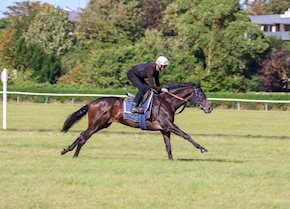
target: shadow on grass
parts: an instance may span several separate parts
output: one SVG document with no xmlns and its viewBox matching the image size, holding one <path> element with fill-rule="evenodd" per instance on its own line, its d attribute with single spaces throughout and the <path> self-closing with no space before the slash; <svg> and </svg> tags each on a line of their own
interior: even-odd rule
<svg viewBox="0 0 290 209">
<path fill-rule="evenodd" d="M 209 162 L 217 162 L 232 163 L 244 163 L 244 161 L 234 160 L 218 159 L 177 159 L 177 161 L 186 161 L 190 162 L 194 161 Z"/>
</svg>

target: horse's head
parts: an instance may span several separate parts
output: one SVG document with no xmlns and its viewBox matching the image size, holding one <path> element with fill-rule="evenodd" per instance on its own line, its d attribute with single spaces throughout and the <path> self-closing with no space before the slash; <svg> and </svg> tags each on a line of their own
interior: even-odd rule
<svg viewBox="0 0 290 209">
<path fill-rule="evenodd" d="M 173 97 L 178 98 L 176 99 L 181 100 L 184 102 L 190 102 L 192 106 L 193 105 L 198 107 L 204 111 L 206 113 L 210 113 L 213 109 L 211 105 L 210 101 L 208 101 L 206 96 L 203 91 L 201 87 L 201 83 L 199 80 L 197 84 L 191 83 L 173 83 L 168 86 L 169 90 L 169 94 Z M 180 102 L 178 107 L 177 105 L 177 109 L 181 105 L 182 105 Z"/>
<path fill-rule="evenodd" d="M 195 86 L 194 90 L 193 95 L 190 102 L 191 102 L 191 104 L 196 106 L 203 110 L 206 113 L 210 113 L 213 109 L 211 104 L 208 100 L 201 87 L 201 83 L 199 80 L 198 82 Z"/>
</svg>

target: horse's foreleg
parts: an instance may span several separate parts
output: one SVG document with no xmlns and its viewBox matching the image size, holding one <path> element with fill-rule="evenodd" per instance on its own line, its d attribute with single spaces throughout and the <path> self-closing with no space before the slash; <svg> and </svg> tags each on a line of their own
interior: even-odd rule
<svg viewBox="0 0 290 209">
<path fill-rule="evenodd" d="M 171 124 L 169 128 L 170 132 L 171 132 L 177 135 L 182 137 L 190 142 L 198 149 L 200 149 L 201 152 L 204 153 L 208 151 L 207 149 L 206 149 L 196 142 L 187 134 L 180 129 L 174 124 Z"/>
<path fill-rule="evenodd" d="M 169 160 L 173 160 L 171 148 L 170 136 L 170 132 L 161 131 L 161 132 L 163 136 L 166 148 L 167 154 L 168 154 L 168 158 Z"/>
</svg>

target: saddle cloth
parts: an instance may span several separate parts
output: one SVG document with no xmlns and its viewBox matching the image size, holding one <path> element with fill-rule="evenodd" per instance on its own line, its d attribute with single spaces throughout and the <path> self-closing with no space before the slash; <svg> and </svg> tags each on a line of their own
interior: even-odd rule
<svg viewBox="0 0 290 209">
<path fill-rule="evenodd" d="M 130 120 L 134 122 L 138 122 L 141 129 L 146 130 L 147 128 L 146 123 L 146 119 L 150 118 L 151 117 L 151 113 L 153 97 L 154 92 L 150 92 L 150 94 L 149 94 L 144 102 L 142 102 L 142 106 L 144 109 L 144 114 L 140 114 L 134 113 L 131 112 L 132 106 L 132 105 L 134 98 L 130 97 L 126 97 L 123 102 L 123 110 L 124 108 L 123 117 L 125 119 Z"/>
</svg>

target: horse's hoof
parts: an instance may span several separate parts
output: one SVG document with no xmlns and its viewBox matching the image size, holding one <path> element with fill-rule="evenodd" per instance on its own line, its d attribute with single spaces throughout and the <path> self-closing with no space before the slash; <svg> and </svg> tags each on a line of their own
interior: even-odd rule
<svg viewBox="0 0 290 209">
<path fill-rule="evenodd" d="M 61 155 L 64 155 L 66 152 L 65 148 L 61 153 Z"/>
<path fill-rule="evenodd" d="M 208 150 L 204 148 L 201 148 L 201 153 L 205 153 L 209 151 Z"/>
</svg>

